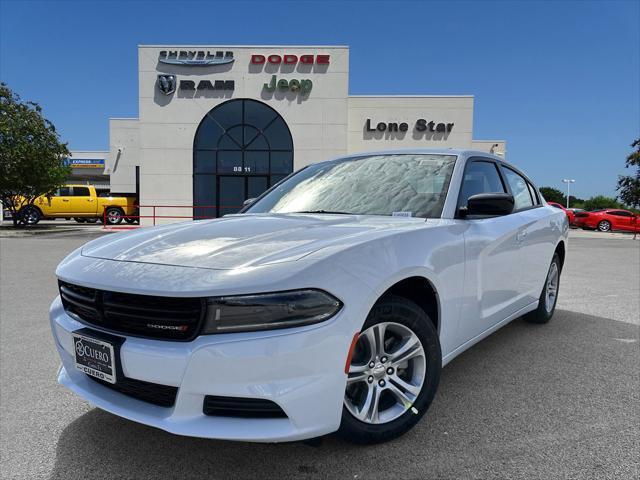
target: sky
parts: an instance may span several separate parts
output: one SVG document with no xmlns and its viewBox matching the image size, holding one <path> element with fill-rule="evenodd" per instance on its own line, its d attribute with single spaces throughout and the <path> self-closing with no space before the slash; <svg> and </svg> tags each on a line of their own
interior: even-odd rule
<svg viewBox="0 0 640 480">
<path fill-rule="evenodd" d="M 475 95 L 474 130 L 475 139 L 506 139 L 507 159 L 522 169 L 539 185 L 564 189 L 562 178 L 575 178 L 571 193 L 581 198 L 599 194 L 614 195 L 617 175 L 628 173 L 623 164 L 633 139 L 640 136 L 640 1 L 395 1 L 292 1 L 218 2 L 178 1 L 23 1 L 0 0 L 0 79 L 22 97 L 39 103 L 71 150 L 108 150 L 108 119 L 112 117 L 138 117 L 137 44 L 271 45 L 350 45 L 350 94 Z"/>
</svg>

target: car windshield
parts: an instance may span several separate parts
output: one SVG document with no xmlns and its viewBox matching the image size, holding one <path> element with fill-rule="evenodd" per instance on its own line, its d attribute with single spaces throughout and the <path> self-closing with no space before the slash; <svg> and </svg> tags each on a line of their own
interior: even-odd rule
<svg viewBox="0 0 640 480">
<path fill-rule="evenodd" d="M 456 158 L 454 155 L 412 154 L 387 154 L 335 160 L 312 165 L 301 170 L 278 185 L 249 207 L 246 213 L 315 213 L 402 216 L 437 218 L 441 215 Z"/>
</svg>

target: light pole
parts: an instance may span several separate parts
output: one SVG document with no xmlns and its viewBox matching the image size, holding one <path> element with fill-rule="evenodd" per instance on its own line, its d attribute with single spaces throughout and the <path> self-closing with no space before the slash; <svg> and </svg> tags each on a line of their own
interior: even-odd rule
<svg viewBox="0 0 640 480">
<path fill-rule="evenodd" d="M 575 183 L 575 179 L 563 179 L 562 181 L 567 184 L 567 195 L 566 206 L 567 210 L 569 208 L 570 198 L 570 185 L 571 183 Z"/>
</svg>

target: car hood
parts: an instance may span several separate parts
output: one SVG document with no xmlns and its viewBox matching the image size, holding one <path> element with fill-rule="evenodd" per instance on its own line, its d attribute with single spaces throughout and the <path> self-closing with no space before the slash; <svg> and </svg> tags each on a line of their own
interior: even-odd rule
<svg viewBox="0 0 640 480">
<path fill-rule="evenodd" d="M 89 243 L 82 248 L 82 256 L 111 260 L 214 269 L 232 269 L 258 266 L 290 261 L 295 261 L 329 246 L 341 245 L 350 246 L 376 236 L 385 236 L 401 230 L 419 228 L 425 226 L 425 220 L 421 218 L 385 217 L 341 215 L 260 214 L 230 216 L 213 220 L 183 223 L 151 228 L 145 228 L 129 233 L 109 235 Z"/>
</svg>

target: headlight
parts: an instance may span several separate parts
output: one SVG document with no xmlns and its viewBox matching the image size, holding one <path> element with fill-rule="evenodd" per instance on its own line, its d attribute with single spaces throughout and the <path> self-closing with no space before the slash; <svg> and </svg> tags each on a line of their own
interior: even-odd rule
<svg viewBox="0 0 640 480">
<path fill-rule="evenodd" d="M 301 290 L 237 296 L 217 297 L 208 299 L 207 313 L 203 334 L 226 333 L 244 331 L 257 331 L 310 325 L 327 320 L 336 314 L 342 307 L 342 303 L 332 295 L 320 290 L 307 289 Z"/>
</svg>

